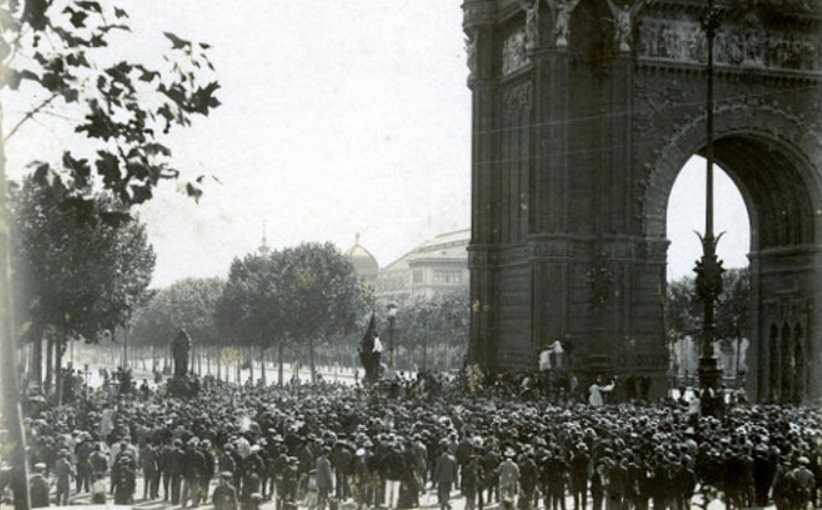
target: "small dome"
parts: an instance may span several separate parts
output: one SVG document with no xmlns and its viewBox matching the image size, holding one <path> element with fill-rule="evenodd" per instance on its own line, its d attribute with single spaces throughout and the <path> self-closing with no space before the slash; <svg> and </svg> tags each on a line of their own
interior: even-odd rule
<svg viewBox="0 0 822 510">
<path fill-rule="evenodd" d="M 358 233 L 355 239 L 355 243 L 350 249 L 345 252 L 346 257 L 348 257 L 359 276 L 368 279 L 376 278 L 379 268 L 378 262 L 372 254 L 359 243 L 360 237 Z"/>
</svg>

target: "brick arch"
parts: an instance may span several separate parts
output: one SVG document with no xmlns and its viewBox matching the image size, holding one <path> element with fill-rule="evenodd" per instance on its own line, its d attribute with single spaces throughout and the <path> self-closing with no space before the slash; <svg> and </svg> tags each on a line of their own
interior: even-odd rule
<svg viewBox="0 0 822 510">
<path fill-rule="evenodd" d="M 814 164 L 819 148 L 813 138 L 813 129 L 800 118 L 774 107 L 755 108 L 744 104 L 719 105 L 715 112 L 715 160 L 730 176 L 743 196 L 751 223 L 751 250 L 812 243 L 822 239 L 822 176 Z M 648 237 L 665 237 L 668 200 L 676 177 L 692 154 L 703 154 L 706 141 L 705 115 L 701 114 L 676 127 L 664 146 L 655 152 L 643 198 L 642 219 L 643 233 Z"/>
</svg>

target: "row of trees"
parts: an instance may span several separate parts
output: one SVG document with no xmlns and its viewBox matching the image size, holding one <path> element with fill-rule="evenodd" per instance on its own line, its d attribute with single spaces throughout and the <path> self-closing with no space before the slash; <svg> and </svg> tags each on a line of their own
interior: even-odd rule
<svg viewBox="0 0 822 510">
<path fill-rule="evenodd" d="M 153 254 L 146 250 L 129 251 L 129 247 L 145 246 L 145 234 L 139 226 L 126 227 L 122 234 L 117 228 L 133 219 L 132 206 L 150 200 L 159 181 L 179 178 L 180 170 L 171 164 L 172 152 L 163 138 L 173 129 L 190 125 L 194 116 L 207 115 L 220 103 L 214 96 L 219 84 L 213 79 L 213 67 L 206 54 L 209 46 L 165 33 L 171 49 L 153 62 L 135 60 L 127 35 L 131 28 L 128 12 L 111 2 L 92 0 L 0 0 L 0 149 L 0 358 L 5 359 L 2 372 L 3 414 L 11 447 L 12 485 L 16 510 L 29 508 L 25 440 L 20 411 L 16 354 L 17 339 L 23 336 L 37 339 L 39 328 L 53 328 L 57 345 L 78 334 L 93 341 L 95 331 L 122 322 L 138 301 L 148 279 L 143 274 L 130 279 L 131 267 L 153 267 Z M 29 183 L 23 182 L 20 203 L 7 192 L 6 148 L 24 125 L 46 119 L 49 139 L 67 140 L 61 162 L 42 161 L 44 154 L 31 154 L 34 181 L 54 195 L 43 199 L 47 207 L 29 208 L 27 196 L 37 198 Z M 28 253 L 42 258 L 27 266 L 24 252 L 37 244 L 38 236 L 26 237 L 37 224 L 42 238 L 56 240 L 58 244 L 45 247 L 45 253 Z M 120 253 L 131 253 L 135 260 L 116 258 L 92 270 L 97 254 L 116 246 Z M 61 237 L 58 226 L 79 226 L 86 250 L 75 249 L 68 232 Z M 203 177 L 183 185 L 184 193 L 198 199 Z M 24 223 L 12 225 L 12 200 Z M 8 103 L 21 110 L 18 118 L 9 118 Z M 60 301 L 77 307 L 65 311 L 50 304 Z M 98 221 L 115 230 L 95 230 Z M 35 215 L 26 217 L 24 211 L 38 210 Z M 43 147 L 35 142 L 27 144 L 34 149 Z M 79 290 L 70 284 L 82 280 Z"/>
<path fill-rule="evenodd" d="M 317 363 L 355 366 L 359 365 L 356 349 L 372 312 L 376 313 L 378 327 L 385 350 L 383 359 L 387 362 L 389 343 L 394 342 L 398 370 L 448 370 L 461 365 L 467 343 L 469 315 L 468 296 L 463 294 L 445 294 L 404 304 L 397 315 L 392 336 L 385 307 L 377 306 L 370 287 L 360 281 L 350 263 L 333 245 L 310 243 L 287 249 L 249 254 L 232 262 L 227 280 L 215 278 L 181 280 L 161 290 L 136 314 L 131 335 L 134 345 L 149 347 L 167 357 L 170 342 L 180 328 L 185 328 L 194 340 L 194 354 L 199 358 L 204 355 L 209 366 L 214 360 L 219 374 L 229 361 L 251 366 L 254 359 L 260 362 L 260 378 L 265 381 L 265 359 L 277 359 L 278 381 L 283 382 L 283 365 L 286 360 L 308 365 L 315 378 Z"/>
<path fill-rule="evenodd" d="M 305 243 L 296 247 L 250 254 L 232 261 L 227 281 L 216 279 L 187 279 L 160 291 L 136 316 L 132 336 L 136 344 L 167 348 L 169 341 L 180 328 L 186 328 L 199 348 L 209 349 L 219 364 L 227 347 L 240 348 L 263 360 L 270 349 L 276 350 L 279 367 L 279 381 L 283 380 L 283 364 L 287 354 L 295 355 L 305 353 L 314 376 L 317 347 L 329 345 L 333 340 L 353 334 L 361 325 L 362 319 L 373 306 L 373 296 L 369 288 L 362 284 L 349 260 L 331 244 Z"/>
<path fill-rule="evenodd" d="M 76 340 L 95 342 L 106 332 L 127 326 L 135 309 L 147 298 L 147 290 L 155 264 L 155 252 L 148 242 L 144 224 L 137 218 L 127 220 L 116 226 L 103 221 L 104 211 L 117 199 L 109 194 L 98 194 L 81 208 L 68 199 L 69 189 L 58 182 L 43 187 L 32 175 L 10 187 L 11 209 L 13 221 L 12 251 L 14 274 L 16 330 L 19 341 L 32 343 L 29 381 L 39 387 L 43 381 L 47 392 L 55 380 L 57 401 L 62 397 L 62 379 L 59 375 L 63 356 L 70 342 Z M 44 339 L 46 343 L 46 373 L 44 382 L 41 371 Z"/>
<path fill-rule="evenodd" d="M 728 269 L 723 275 L 723 291 L 720 295 L 716 305 L 715 318 L 715 332 L 720 348 L 727 352 L 733 352 L 735 342 L 737 355 L 739 355 L 743 339 L 750 335 L 751 286 L 749 268 Z M 669 341 L 675 342 L 688 336 L 698 339 L 702 330 L 702 302 L 696 297 L 695 278 L 684 277 L 668 284 L 667 314 L 668 336 Z"/>
</svg>

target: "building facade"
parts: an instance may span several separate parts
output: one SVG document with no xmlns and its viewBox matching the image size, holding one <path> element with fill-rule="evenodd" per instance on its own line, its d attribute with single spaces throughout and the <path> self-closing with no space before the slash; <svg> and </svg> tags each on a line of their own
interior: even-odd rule
<svg viewBox="0 0 822 510">
<path fill-rule="evenodd" d="M 465 229 L 441 234 L 421 244 L 380 270 L 376 260 L 367 249 L 360 244 L 358 236 L 356 243 L 346 253 L 358 273 L 366 283 L 372 285 L 378 302 L 385 304 L 392 302 L 400 305 L 422 299 L 430 299 L 439 294 L 459 292 L 468 293 L 469 277 L 467 247 L 470 241 L 470 229 Z"/>
</svg>

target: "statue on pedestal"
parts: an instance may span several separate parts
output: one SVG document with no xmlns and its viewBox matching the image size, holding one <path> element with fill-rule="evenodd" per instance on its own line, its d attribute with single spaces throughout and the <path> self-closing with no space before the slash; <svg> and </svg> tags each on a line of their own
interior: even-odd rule
<svg viewBox="0 0 822 510">
<path fill-rule="evenodd" d="M 526 41 L 525 48 L 531 50 L 537 48 L 539 44 L 539 8 L 540 0 L 520 0 L 520 4 L 526 15 L 526 22 L 525 29 Z"/>
<path fill-rule="evenodd" d="M 580 0 L 547 0 L 548 4 L 555 16 L 554 30 L 553 34 L 555 41 L 556 47 L 564 48 L 568 46 L 568 41 L 570 34 L 570 16 Z"/>
<path fill-rule="evenodd" d="M 631 48 L 633 24 L 636 15 L 647 0 L 637 0 L 634 5 L 630 7 L 626 5 L 622 6 L 615 4 L 613 0 L 608 0 L 608 5 L 613 17 L 615 27 L 614 38 L 620 52 L 629 52 Z"/>
<path fill-rule="evenodd" d="M 171 346 L 174 365 L 173 377 L 184 377 L 187 375 L 189 366 L 189 354 L 191 347 L 191 339 L 186 330 L 181 328 Z"/>
</svg>

